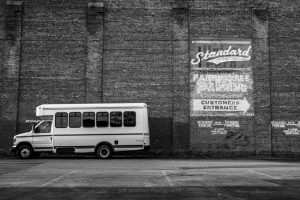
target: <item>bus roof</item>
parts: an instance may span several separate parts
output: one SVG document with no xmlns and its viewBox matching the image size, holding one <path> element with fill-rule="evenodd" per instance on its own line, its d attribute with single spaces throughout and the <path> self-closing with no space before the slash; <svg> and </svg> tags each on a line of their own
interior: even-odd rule
<svg viewBox="0 0 300 200">
<path fill-rule="evenodd" d="M 122 109 L 133 108 L 131 109 L 138 108 L 145 108 L 148 106 L 144 103 L 106 103 L 100 104 L 94 103 L 92 104 L 43 104 L 37 107 L 36 108 L 36 116 L 40 116 L 53 115 L 54 110 L 76 110 L 83 109 L 81 110 L 88 109 L 110 109 L 115 108 Z"/>
<path fill-rule="evenodd" d="M 90 104 L 44 104 L 37 107 L 41 107 L 43 109 L 80 109 L 97 108 L 136 108 L 146 107 L 148 106 L 144 103 L 99 103 L 94 103 Z"/>
</svg>

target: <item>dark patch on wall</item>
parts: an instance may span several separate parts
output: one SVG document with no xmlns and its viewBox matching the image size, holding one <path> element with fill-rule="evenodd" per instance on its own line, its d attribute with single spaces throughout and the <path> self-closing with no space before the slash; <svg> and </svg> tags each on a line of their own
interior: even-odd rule
<svg viewBox="0 0 300 200">
<path fill-rule="evenodd" d="M 102 3 L 89 3 L 87 4 L 87 8 L 86 19 L 87 29 L 89 33 L 89 34 L 94 35 L 98 32 L 96 32 L 100 27 L 101 29 L 102 23 L 103 25 L 102 17 L 105 13 L 104 4 Z"/>
<path fill-rule="evenodd" d="M 5 15 L 5 30 L 6 34 L 5 39 L 11 41 L 11 42 L 16 40 L 16 36 L 18 29 L 18 20 L 20 20 L 20 15 L 22 15 L 22 13 L 23 7 L 22 2 L 15 2 L 17 3 L 8 2 L 7 6 L 6 4 Z"/>
<path fill-rule="evenodd" d="M 180 27 L 185 28 L 183 27 L 185 24 L 187 19 L 186 17 L 188 16 L 188 12 L 189 12 L 188 8 L 181 6 L 183 7 L 177 7 L 173 8 L 173 16 L 176 22 L 174 22 L 180 26 Z"/>
<path fill-rule="evenodd" d="M 151 151 L 152 150 L 157 151 L 170 152 L 172 149 L 172 131 L 171 133 L 172 127 L 172 118 L 155 118 L 149 117 L 150 138 Z"/>
<path fill-rule="evenodd" d="M 262 9 L 255 9 L 253 10 L 253 14 L 259 19 L 263 21 L 269 20 L 268 19 L 268 15 L 269 17 L 268 10 L 267 11 L 265 7 L 264 9 L 260 8 Z"/>
<path fill-rule="evenodd" d="M 243 147 L 248 146 L 250 143 L 250 137 L 246 135 L 241 132 L 237 132 L 229 131 L 225 138 L 225 148 L 229 150 L 233 150 L 233 151 L 237 149 L 237 148 L 242 146 Z"/>
<path fill-rule="evenodd" d="M 17 122 L 13 121 L 2 120 L 0 121 L 1 125 L 0 138 L 1 136 L 0 143 L 0 149 L 3 148 L 8 149 L 12 146 L 13 142 L 13 138 L 15 134 L 15 131 L 16 123 Z"/>
<path fill-rule="evenodd" d="M 17 124 L 18 128 L 18 132 L 17 134 L 23 133 L 31 131 L 32 125 L 32 123 L 27 123 L 24 121 L 22 122 L 20 122 Z M 32 119 L 38 119 L 36 118 L 38 117 L 34 118 Z"/>
<path fill-rule="evenodd" d="M 182 151 L 186 151 L 188 150 L 190 145 L 189 136 L 189 124 L 188 122 L 184 123 L 180 122 L 175 122 L 174 129 L 177 133 L 175 136 L 174 141 L 177 144 L 174 144 L 175 146 L 174 150 L 176 151 L 177 150 Z M 173 131 L 173 135 L 175 134 Z"/>
</svg>

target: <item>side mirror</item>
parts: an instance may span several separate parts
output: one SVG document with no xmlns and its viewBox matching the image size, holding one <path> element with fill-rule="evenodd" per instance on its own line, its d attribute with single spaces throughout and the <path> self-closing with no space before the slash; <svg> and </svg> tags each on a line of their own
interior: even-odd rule
<svg viewBox="0 0 300 200">
<path fill-rule="evenodd" d="M 35 128 L 36 124 L 34 123 L 32 123 L 32 132 L 35 133 Z"/>
</svg>

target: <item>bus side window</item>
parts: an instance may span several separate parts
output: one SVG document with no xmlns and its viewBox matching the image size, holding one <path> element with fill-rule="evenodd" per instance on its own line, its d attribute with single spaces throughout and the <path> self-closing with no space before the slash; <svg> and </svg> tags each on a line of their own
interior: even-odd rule
<svg viewBox="0 0 300 200">
<path fill-rule="evenodd" d="M 68 124 L 68 114 L 65 112 L 57 112 L 55 115 L 55 127 L 58 128 L 67 128 Z"/>
<path fill-rule="evenodd" d="M 81 113 L 79 112 L 70 112 L 69 115 L 69 127 L 72 128 L 77 128 L 81 127 Z"/>
<path fill-rule="evenodd" d="M 124 112 L 124 126 L 127 127 L 132 127 L 136 126 L 136 113 L 133 111 L 128 111 Z"/>
<path fill-rule="evenodd" d="M 122 125 L 122 112 L 110 112 L 110 126 L 113 127 L 121 127 Z"/>
<path fill-rule="evenodd" d="M 36 133 L 51 133 L 51 129 L 52 121 L 45 121 L 41 123 L 41 125 L 40 123 L 38 127 L 36 127 L 35 132 Z"/>
<path fill-rule="evenodd" d="M 96 117 L 96 126 L 99 127 L 108 127 L 108 112 L 97 112 Z"/>
<path fill-rule="evenodd" d="M 95 113 L 93 112 L 84 112 L 83 115 L 83 127 L 94 127 L 95 125 Z"/>
</svg>

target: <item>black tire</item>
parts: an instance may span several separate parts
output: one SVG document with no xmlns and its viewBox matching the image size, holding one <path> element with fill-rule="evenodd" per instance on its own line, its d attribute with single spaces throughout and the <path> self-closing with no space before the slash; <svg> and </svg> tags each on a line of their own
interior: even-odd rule
<svg viewBox="0 0 300 200">
<path fill-rule="evenodd" d="M 110 146 L 106 145 L 102 145 L 98 147 L 96 151 L 96 154 L 98 158 L 103 159 L 107 159 L 111 157 L 112 155 L 112 150 Z"/>
<path fill-rule="evenodd" d="M 17 153 L 18 157 L 22 159 L 28 159 L 32 157 L 34 153 L 34 152 L 30 146 L 28 145 L 23 145 L 19 147 Z"/>
</svg>

